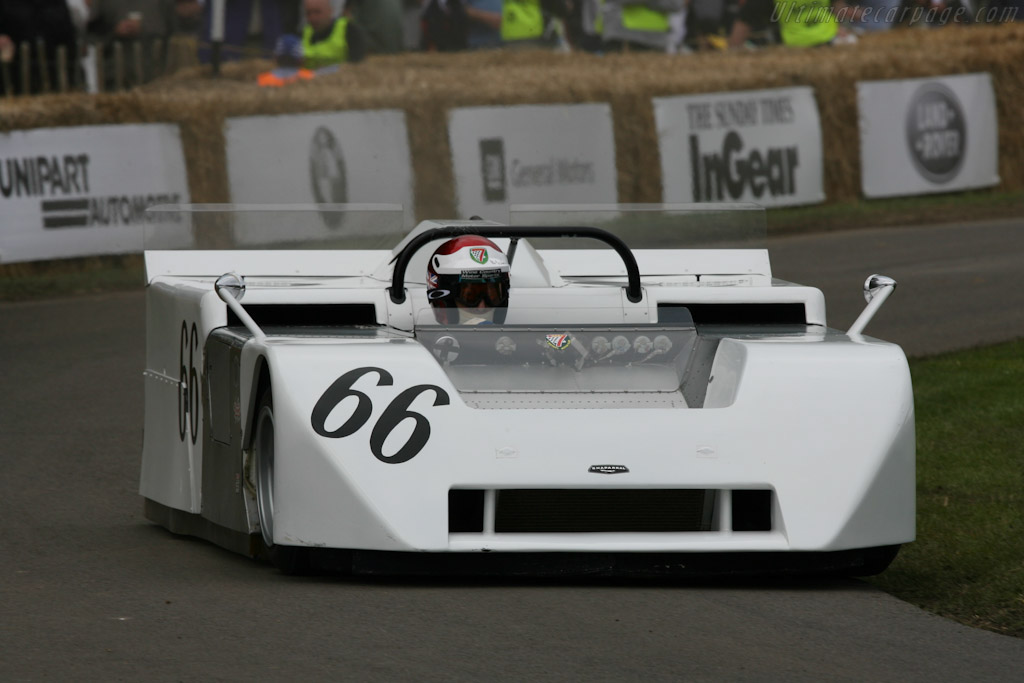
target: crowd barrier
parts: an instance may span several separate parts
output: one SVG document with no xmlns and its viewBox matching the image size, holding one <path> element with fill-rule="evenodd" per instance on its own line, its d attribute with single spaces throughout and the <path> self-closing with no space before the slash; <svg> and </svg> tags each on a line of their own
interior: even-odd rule
<svg viewBox="0 0 1024 683">
<path fill-rule="evenodd" d="M 1024 132 L 1016 120 L 1024 107 L 1024 27 L 1006 26 L 896 31 L 863 39 L 857 45 L 815 50 L 768 49 L 750 53 L 702 53 L 677 57 L 649 54 L 595 55 L 505 51 L 377 57 L 316 80 L 271 90 L 256 87 L 256 76 L 269 62 L 226 64 L 219 79 L 195 67 L 127 93 L 54 95 L 0 100 L 0 263 L 131 250 L 141 209 L 150 202 L 384 202 L 405 204 L 409 220 L 477 214 L 498 219 L 509 203 L 653 202 L 740 199 L 776 206 L 849 201 L 859 198 L 992 187 L 1007 191 L 1024 190 Z M 903 169 L 887 177 L 877 151 L 898 148 Z M 115 245 L 92 251 L 87 236 L 94 227 Z M 44 248 L 26 247 L 27 232 L 45 235 Z M 884 85 L 908 80 L 898 95 Z M 898 185 L 913 171 L 917 186 Z"/>
</svg>

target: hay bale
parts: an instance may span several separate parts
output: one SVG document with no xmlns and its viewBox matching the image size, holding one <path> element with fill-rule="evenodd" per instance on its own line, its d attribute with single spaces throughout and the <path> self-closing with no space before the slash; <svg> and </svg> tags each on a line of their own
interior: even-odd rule
<svg viewBox="0 0 1024 683">
<path fill-rule="evenodd" d="M 454 216 L 455 200 L 447 130 L 447 111 L 468 106 L 592 102 L 609 102 L 613 111 L 620 201 L 628 202 L 660 202 L 661 178 L 651 97 L 806 85 L 815 89 L 823 129 L 825 189 L 829 201 L 849 201 L 860 197 L 859 139 L 855 82 L 989 71 L 993 75 L 1000 123 L 999 131 L 1001 190 L 1024 190 L 1024 132 L 1015 122 L 1024 102 L 1024 26 L 1011 24 L 925 30 L 896 30 L 863 38 L 857 45 L 803 51 L 779 47 L 750 52 L 713 52 L 675 56 L 633 53 L 602 56 L 534 51 L 486 51 L 456 54 L 411 53 L 370 58 L 361 64 L 347 65 L 334 74 L 279 89 L 258 88 L 255 77 L 272 65 L 263 59 L 225 64 L 220 78 L 213 78 L 209 66 L 192 66 L 128 93 L 89 96 L 77 93 L 0 101 L 0 130 L 107 123 L 170 122 L 181 126 L 192 199 L 197 202 L 229 202 L 222 122 L 229 117 L 356 109 L 400 108 L 405 112 L 415 175 L 417 216 Z"/>
</svg>

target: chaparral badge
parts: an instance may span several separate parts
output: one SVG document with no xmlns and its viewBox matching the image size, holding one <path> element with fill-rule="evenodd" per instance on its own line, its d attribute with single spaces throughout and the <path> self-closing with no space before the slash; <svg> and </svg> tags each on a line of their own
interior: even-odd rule
<svg viewBox="0 0 1024 683">
<path fill-rule="evenodd" d="M 569 346 L 571 342 L 569 335 L 565 333 L 560 334 L 549 334 L 545 335 L 548 344 L 553 348 L 557 350 L 563 350 Z"/>
<path fill-rule="evenodd" d="M 488 259 L 488 253 L 486 248 L 471 248 L 469 252 L 472 260 L 478 263 L 483 264 L 487 263 Z"/>
<path fill-rule="evenodd" d="M 601 465 L 594 465 L 589 467 L 588 472 L 593 473 L 606 474 L 608 475 L 613 474 L 628 473 L 629 469 L 625 466 L 621 465 L 605 464 Z"/>
</svg>

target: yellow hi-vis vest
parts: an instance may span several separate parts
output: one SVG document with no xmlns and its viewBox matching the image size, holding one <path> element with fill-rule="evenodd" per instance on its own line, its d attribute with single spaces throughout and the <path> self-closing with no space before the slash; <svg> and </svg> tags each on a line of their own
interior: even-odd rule
<svg viewBox="0 0 1024 683">
<path fill-rule="evenodd" d="M 346 34 L 348 20 L 344 18 L 338 18 L 335 23 L 327 39 L 312 44 L 313 29 L 308 24 L 303 31 L 302 42 L 304 57 L 304 66 L 310 69 L 316 69 L 333 64 L 342 63 L 348 61 L 348 48 Z"/>
<path fill-rule="evenodd" d="M 669 21 L 666 14 L 638 4 L 624 6 L 622 13 L 622 23 L 624 27 L 630 30 L 666 33 L 669 29 Z"/>
<path fill-rule="evenodd" d="M 539 0 L 504 0 L 502 10 L 501 39 L 506 42 L 512 41 L 538 39 L 543 36 L 544 28 L 544 19 Z"/>
<path fill-rule="evenodd" d="M 825 44 L 832 40 L 838 32 L 838 22 L 831 10 L 831 0 L 775 0 L 775 17 L 777 17 L 782 42 L 788 46 L 804 47 Z"/>
<path fill-rule="evenodd" d="M 669 22 L 667 14 L 639 5 L 634 4 L 625 6 L 621 12 L 622 26 L 630 30 L 667 33 L 669 29 Z M 600 36 L 603 32 L 603 15 L 604 1 L 601 0 L 594 24 L 595 32 Z"/>
</svg>

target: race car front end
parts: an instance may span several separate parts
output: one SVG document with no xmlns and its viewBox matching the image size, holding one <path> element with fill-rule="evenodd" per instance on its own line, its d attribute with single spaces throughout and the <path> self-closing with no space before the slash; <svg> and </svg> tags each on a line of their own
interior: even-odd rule
<svg viewBox="0 0 1024 683">
<path fill-rule="evenodd" d="M 914 418 L 909 372 L 902 350 L 888 343 L 808 326 L 784 335 L 748 333 L 719 335 L 679 325 L 543 327 L 514 326 L 420 329 L 415 337 L 267 342 L 278 441 L 288 444 L 288 456 L 276 458 L 274 543 L 351 550 L 352 567 L 362 571 L 413 571 L 418 559 L 425 570 L 470 567 L 472 572 L 525 565 L 531 574 L 548 564 L 556 574 L 566 566 L 604 573 L 691 570 L 765 571 L 765 567 L 876 571 L 891 559 L 899 545 L 914 539 Z M 613 356 L 602 340 L 627 339 L 629 349 Z M 670 349 L 651 358 L 655 340 Z"/>
</svg>

